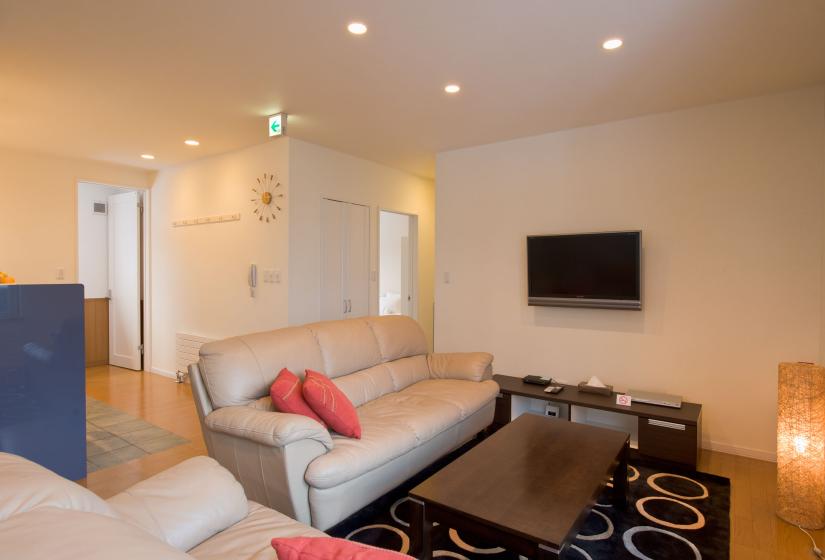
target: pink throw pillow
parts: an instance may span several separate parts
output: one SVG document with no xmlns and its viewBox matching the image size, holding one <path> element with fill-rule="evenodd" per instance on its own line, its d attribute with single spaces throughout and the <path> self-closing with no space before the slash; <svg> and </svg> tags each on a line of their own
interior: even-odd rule
<svg viewBox="0 0 825 560">
<path fill-rule="evenodd" d="M 327 428 L 326 423 L 316 414 L 304 399 L 302 388 L 302 383 L 299 377 L 286 368 L 283 368 L 280 372 L 271 386 L 270 390 L 270 394 L 273 405 L 277 411 L 303 415 L 313 419 L 317 421 Z"/>
<path fill-rule="evenodd" d="M 343 392 L 328 378 L 323 374 L 310 370 L 306 370 L 306 374 L 302 389 L 304 398 L 313 411 L 324 420 L 331 429 L 342 435 L 360 439 L 361 435 L 361 428 L 356 409 Z"/>
<path fill-rule="evenodd" d="M 342 539 L 330 537 L 295 537 L 291 538 L 275 538 L 270 542 L 277 554 L 279 560 L 396 560 L 410 560 L 412 557 L 405 554 L 358 543 Z"/>
</svg>

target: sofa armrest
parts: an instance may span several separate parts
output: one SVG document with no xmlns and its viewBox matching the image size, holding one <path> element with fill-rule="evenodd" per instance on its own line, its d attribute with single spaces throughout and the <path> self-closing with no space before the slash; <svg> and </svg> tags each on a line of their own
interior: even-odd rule
<svg viewBox="0 0 825 560">
<path fill-rule="evenodd" d="M 485 352 L 468 352 L 466 353 L 437 353 L 429 354 L 427 358 L 431 377 L 438 379 L 453 379 L 477 381 L 492 379 L 492 367 L 493 355 Z"/>
<path fill-rule="evenodd" d="M 243 489 L 230 472 L 209 457 L 202 456 L 192 458 L 135 485 L 108 500 L 108 504 L 123 519 L 141 528 L 179 550 L 186 551 L 245 518 L 249 512 L 249 506 Z"/>
<path fill-rule="evenodd" d="M 332 439 L 328 431 L 318 421 L 302 415 L 267 411 L 245 406 L 228 406 L 212 411 L 204 420 L 206 426 L 211 430 L 246 439 L 271 447 L 284 447 L 293 442 L 306 439 L 318 441 L 329 451 L 333 448 Z"/>
</svg>

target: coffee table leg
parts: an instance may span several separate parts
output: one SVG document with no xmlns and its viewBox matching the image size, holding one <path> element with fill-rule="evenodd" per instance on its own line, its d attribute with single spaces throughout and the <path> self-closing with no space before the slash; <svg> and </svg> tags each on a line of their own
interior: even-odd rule
<svg viewBox="0 0 825 560">
<path fill-rule="evenodd" d="M 431 537 L 432 523 L 426 519 L 426 508 L 425 503 L 410 497 L 411 510 L 410 527 L 410 555 L 414 556 L 422 560 L 432 560 L 432 550 Z"/>
<path fill-rule="evenodd" d="M 625 444 L 621 453 L 618 464 L 613 475 L 613 501 L 615 506 L 623 509 L 627 507 L 629 490 L 628 479 L 628 468 L 629 442 Z"/>
</svg>

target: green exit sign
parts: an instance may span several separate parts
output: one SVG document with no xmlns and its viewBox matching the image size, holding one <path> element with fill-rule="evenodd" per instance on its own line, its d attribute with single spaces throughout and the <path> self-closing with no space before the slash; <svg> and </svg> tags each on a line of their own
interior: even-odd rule
<svg viewBox="0 0 825 560">
<path fill-rule="evenodd" d="M 271 137 L 284 135 L 286 127 L 287 121 L 287 113 L 279 113 L 269 117 L 268 121 L 269 123 L 269 136 Z"/>
</svg>

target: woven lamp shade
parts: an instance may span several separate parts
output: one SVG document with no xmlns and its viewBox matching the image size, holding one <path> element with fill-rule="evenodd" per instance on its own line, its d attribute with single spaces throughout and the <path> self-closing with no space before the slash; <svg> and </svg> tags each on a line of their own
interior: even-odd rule
<svg viewBox="0 0 825 560">
<path fill-rule="evenodd" d="M 825 367 L 806 363 L 782 363 L 779 367 L 777 453 L 778 516 L 788 522 L 809 529 L 820 529 L 825 527 Z"/>
</svg>

